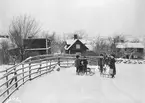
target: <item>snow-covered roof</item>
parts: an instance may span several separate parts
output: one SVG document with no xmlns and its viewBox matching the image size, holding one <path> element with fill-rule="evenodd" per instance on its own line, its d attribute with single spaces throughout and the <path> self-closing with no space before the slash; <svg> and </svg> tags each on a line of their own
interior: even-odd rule
<svg viewBox="0 0 145 103">
<path fill-rule="evenodd" d="M 66 43 L 71 46 L 68 47 L 66 45 L 65 48 L 67 50 L 79 39 L 69 39 L 71 40 L 66 40 Z"/>
<path fill-rule="evenodd" d="M 90 44 L 92 42 L 90 40 L 84 39 L 78 39 L 84 44 Z M 66 43 L 71 45 L 72 44 L 73 44 L 75 40 L 78 40 L 76 39 L 69 39 L 65 41 L 67 42 Z"/>
<path fill-rule="evenodd" d="M 15 45 L 13 45 L 13 44 L 9 38 L 0 38 L 0 49 L 3 47 L 1 45 L 2 41 L 6 41 L 8 43 L 9 49 L 13 49 L 18 47 Z"/>
<path fill-rule="evenodd" d="M 9 39 L 7 38 L 0 38 L 0 43 L 3 41 L 9 41 Z"/>
<path fill-rule="evenodd" d="M 90 50 L 93 50 L 93 46 L 90 44 L 86 44 L 88 45 L 84 45 Z"/>
<path fill-rule="evenodd" d="M 120 43 L 115 47 L 120 48 L 144 48 L 144 45 L 141 43 Z"/>
<path fill-rule="evenodd" d="M 137 40 L 140 42 L 143 42 L 144 40 L 144 36 L 139 35 L 135 36 L 131 35 L 126 35 L 125 38 L 126 41 L 131 42 Z"/>
<path fill-rule="evenodd" d="M 4 41 L 8 42 L 9 46 L 11 43 L 11 41 L 7 38 L 0 38 L 0 50 L 2 48 L 1 43 Z"/>
<path fill-rule="evenodd" d="M 90 40 L 84 39 L 78 39 L 84 44 L 90 44 L 92 42 Z"/>
</svg>

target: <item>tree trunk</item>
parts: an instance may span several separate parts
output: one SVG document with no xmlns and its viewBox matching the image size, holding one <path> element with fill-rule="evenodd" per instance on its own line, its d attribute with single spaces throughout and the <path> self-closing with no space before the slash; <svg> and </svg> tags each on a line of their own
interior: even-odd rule
<svg viewBox="0 0 145 103">
<path fill-rule="evenodd" d="M 21 58 L 20 61 L 22 62 L 24 59 L 25 52 L 23 48 L 20 48 L 20 54 Z"/>
</svg>

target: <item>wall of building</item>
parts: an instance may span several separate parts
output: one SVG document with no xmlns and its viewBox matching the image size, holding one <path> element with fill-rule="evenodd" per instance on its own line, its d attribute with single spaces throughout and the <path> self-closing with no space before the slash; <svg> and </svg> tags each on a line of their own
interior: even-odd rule
<svg viewBox="0 0 145 103">
<path fill-rule="evenodd" d="M 66 51 L 66 53 L 75 54 L 79 52 L 81 53 L 86 52 L 87 49 L 86 46 L 79 41 L 77 41 L 69 48 L 70 49 Z M 77 49 L 76 46 L 78 43 L 80 46 L 81 47 Z"/>
</svg>

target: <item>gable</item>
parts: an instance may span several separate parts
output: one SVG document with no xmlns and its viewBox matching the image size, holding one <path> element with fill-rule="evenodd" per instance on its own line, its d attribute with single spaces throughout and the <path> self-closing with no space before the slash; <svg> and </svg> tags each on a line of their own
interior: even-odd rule
<svg viewBox="0 0 145 103">
<path fill-rule="evenodd" d="M 72 49 L 76 49 L 77 44 L 81 45 L 80 46 L 80 49 L 84 48 L 82 49 L 88 49 L 80 40 L 76 40 L 73 44 L 69 46 L 68 50 Z"/>
</svg>

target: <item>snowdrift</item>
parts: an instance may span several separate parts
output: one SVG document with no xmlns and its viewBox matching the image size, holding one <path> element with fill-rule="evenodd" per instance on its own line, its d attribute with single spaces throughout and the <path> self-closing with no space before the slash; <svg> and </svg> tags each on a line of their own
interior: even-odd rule
<svg viewBox="0 0 145 103">
<path fill-rule="evenodd" d="M 58 72 L 56 71 L 48 75 L 45 75 L 30 82 L 25 84 L 26 85 L 21 88 L 10 98 L 18 98 L 23 103 L 145 103 L 145 97 L 144 99 L 145 91 L 145 68 L 144 70 L 145 65 L 143 63 L 142 65 L 138 64 L 135 65 L 131 64 L 117 64 L 116 69 L 117 67 L 117 73 L 116 78 L 113 79 L 100 77 L 98 70 L 96 69 L 95 74 L 96 75 L 90 76 L 79 76 L 75 74 L 75 68 L 73 67 L 67 68 L 63 68 Z M 94 68 L 98 68 L 94 66 L 93 68 Z"/>
</svg>

